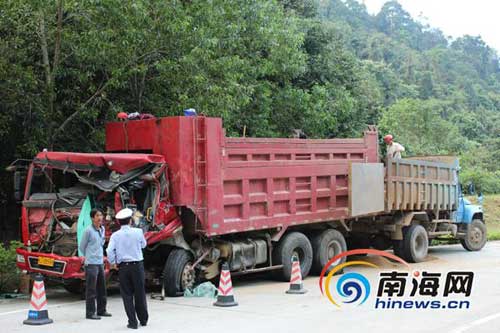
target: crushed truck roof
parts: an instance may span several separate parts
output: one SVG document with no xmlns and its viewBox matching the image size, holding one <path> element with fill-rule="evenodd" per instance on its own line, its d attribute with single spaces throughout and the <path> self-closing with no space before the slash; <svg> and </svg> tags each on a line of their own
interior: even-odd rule
<svg viewBox="0 0 500 333">
<path fill-rule="evenodd" d="M 39 152 L 34 160 L 34 164 L 44 166 L 45 165 L 56 168 L 65 169 L 70 169 L 82 171 L 89 171 L 98 170 L 104 167 L 121 174 L 125 174 L 133 170 L 149 164 L 157 164 L 166 163 L 163 155 L 149 154 L 108 153 L 84 153 L 62 152 Z"/>
</svg>

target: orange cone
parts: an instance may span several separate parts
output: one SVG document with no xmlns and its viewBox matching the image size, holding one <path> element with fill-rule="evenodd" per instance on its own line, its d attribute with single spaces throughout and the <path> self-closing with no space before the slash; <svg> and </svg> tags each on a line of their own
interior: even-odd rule
<svg viewBox="0 0 500 333">
<path fill-rule="evenodd" d="M 54 321 L 48 317 L 47 303 L 44 285 L 43 276 L 39 274 L 37 274 L 34 279 L 34 282 L 32 291 L 32 295 L 30 303 L 30 309 L 28 313 L 28 318 L 22 322 L 23 324 L 30 325 L 40 325 L 49 324 Z"/>
<path fill-rule="evenodd" d="M 217 301 L 212 305 L 217 306 L 225 307 L 236 306 L 238 305 L 234 298 L 231 278 L 229 268 L 227 263 L 222 264 L 222 270 L 220 276 L 220 280 L 218 290 Z"/>
<path fill-rule="evenodd" d="M 295 256 L 293 256 L 292 259 L 292 267 L 289 290 L 286 291 L 286 293 L 291 294 L 303 294 L 307 292 L 307 290 L 303 288 L 303 286 L 301 272 L 299 259 Z"/>
</svg>

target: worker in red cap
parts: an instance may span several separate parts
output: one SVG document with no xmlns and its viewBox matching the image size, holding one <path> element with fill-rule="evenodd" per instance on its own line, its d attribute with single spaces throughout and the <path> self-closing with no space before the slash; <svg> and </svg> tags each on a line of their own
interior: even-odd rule
<svg viewBox="0 0 500 333">
<path fill-rule="evenodd" d="M 124 112 L 120 112 L 117 114 L 117 118 L 121 121 L 124 121 L 128 119 L 128 114 Z"/>
<path fill-rule="evenodd" d="M 405 148 L 402 145 L 398 143 L 393 141 L 393 136 L 390 134 L 386 134 L 383 139 L 385 143 L 387 146 L 387 152 L 386 154 L 387 158 L 396 159 L 401 159 L 401 152 L 405 152 Z"/>
</svg>

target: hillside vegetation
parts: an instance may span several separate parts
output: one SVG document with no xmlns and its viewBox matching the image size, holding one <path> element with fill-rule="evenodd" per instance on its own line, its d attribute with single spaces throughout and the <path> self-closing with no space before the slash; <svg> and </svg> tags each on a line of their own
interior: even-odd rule
<svg viewBox="0 0 500 333">
<path fill-rule="evenodd" d="M 387 2 L 378 15 L 370 15 L 362 4 L 353 0 L 294 1 L 198 0 L 189 1 L 147 0 L 29 1 L 3 1 L 0 11 L 0 138 L 2 144 L 0 162 L 2 169 L 15 158 L 29 158 L 43 148 L 86 152 L 103 150 L 103 124 L 121 111 L 151 113 L 157 116 L 179 115 L 184 108 L 192 107 L 206 115 L 223 117 L 229 135 L 241 135 L 245 126 L 250 136 L 289 136 L 291 129 L 300 128 L 310 137 L 358 137 L 367 124 L 378 124 L 381 133 L 392 133 L 407 149 L 407 154 L 456 154 L 461 156 L 464 182 L 474 181 L 482 192 L 500 192 L 500 173 L 497 162 L 500 158 L 500 72 L 498 55 L 479 37 L 465 36 L 452 40 L 441 31 L 417 22 L 396 1 Z M 10 201 L 11 175 L 2 173 L 0 185 L 0 200 Z"/>
</svg>

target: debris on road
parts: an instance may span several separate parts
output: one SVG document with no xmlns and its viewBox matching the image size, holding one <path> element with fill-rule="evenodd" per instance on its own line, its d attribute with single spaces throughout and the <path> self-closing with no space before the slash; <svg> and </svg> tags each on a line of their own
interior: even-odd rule
<svg viewBox="0 0 500 333">
<path fill-rule="evenodd" d="M 203 297 L 216 298 L 217 294 L 217 289 L 213 283 L 209 282 L 205 282 L 192 289 L 187 288 L 184 292 L 184 297 Z"/>
</svg>

